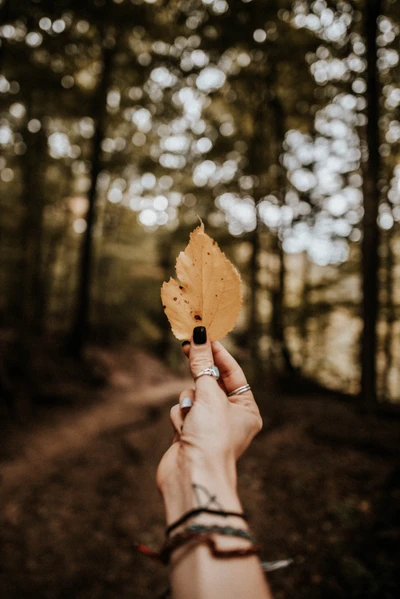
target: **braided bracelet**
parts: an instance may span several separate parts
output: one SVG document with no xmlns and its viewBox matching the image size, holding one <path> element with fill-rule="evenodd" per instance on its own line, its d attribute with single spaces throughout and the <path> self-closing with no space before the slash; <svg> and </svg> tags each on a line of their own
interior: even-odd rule
<svg viewBox="0 0 400 599">
<path fill-rule="evenodd" d="M 154 552 L 140 544 L 136 544 L 137 548 L 143 553 L 149 557 L 166 565 L 168 564 L 171 555 L 173 551 L 194 540 L 198 544 L 205 543 L 209 548 L 215 558 L 228 558 L 245 557 L 260 553 L 261 549 L 260 545 L 252 545 L 248 547 L 226 550 L 218 549 L 216 542 L 210 534 L 202 534 L 192 531 L 187 531 L 177 534 L 167 541 L 159 552 Z"/>
<path fill-rule="evenodd" d="M 188 526 L 181 532 L 191 531 L 195 532 L 199 534 L 217 534 L 236 537 L 248 540 L 253 543 L 255 543 L 255 537 L 249 531 L 229 526 L 210 525 L 206 525 L 202 524 L 193 523 Z"/>
<path fill-rule="evenodd" d="M 166 536 L 168 537 L 170 533 L 178 527 L 189 519 L 203 513 L 225 517 L 238 517 L 244 519 L 246 522 L 248 518 L 247 514 L 238 512 L 228 512 L 221 510 L 213 510 L 206 508 L 196 508 L 184 514 L 176 521 L 172 524 L 166 528 Z"/>
</svg>

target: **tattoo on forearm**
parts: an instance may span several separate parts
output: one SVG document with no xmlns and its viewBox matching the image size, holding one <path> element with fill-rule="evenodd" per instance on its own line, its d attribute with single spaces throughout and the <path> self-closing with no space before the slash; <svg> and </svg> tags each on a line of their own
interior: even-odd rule
<svg viewBox="0 0 400 599">
<path fill-rule="evenodd" d="M 207 508 L 211 508 L 211 507 L 215 508 L 219 510 L 223 510 L 224 509 L 220 502 L 218 501 L 216 496 L 209 492 L 207 488 L 202 485 L 192 483 L 192 487 L 197 503 L 198 507 Z"/>
</svg>

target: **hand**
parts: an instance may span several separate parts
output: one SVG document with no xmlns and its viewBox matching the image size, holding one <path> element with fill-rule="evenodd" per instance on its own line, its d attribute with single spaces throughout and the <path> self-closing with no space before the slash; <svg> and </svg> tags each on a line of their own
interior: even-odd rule
<svg viewBox="0 0 400 599">
<path fill-rule="evenodd" d="M 161 460 L 157 474 L 157 483 L 162 493 L 169 484 L 175 485 L 183 476 L 199 472 L 225 472 L 230 485 L 236 486 L 236 462 L 262 427 L 262 420 L 251 390 L 240 395 L 226 396 L 232 391 L 246 384 L 246 378 L 238 363 L 219 342 L 210 343 L 208 339 L 203 343 L 194 343 L 192 338 L 191 344 L 184 347 L 184 353 L 189 354 L 189 366 L 194 377 L 202 370 L 214 364 L 219 368 L 221 378 L 218 382 L 214 377 L 207 375 L 198 378 L 193 389 L 187 389 L 181 393 L 179 403 L 171 409 L 171 419 L 175 433 L 173 443 Z M 190 398 L 194 404 L 189 410 L 181 407 L 183 398 Z"/>
</svg>

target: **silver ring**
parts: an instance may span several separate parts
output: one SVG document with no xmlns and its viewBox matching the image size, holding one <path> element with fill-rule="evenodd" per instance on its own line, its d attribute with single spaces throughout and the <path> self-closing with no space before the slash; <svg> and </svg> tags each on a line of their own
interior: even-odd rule
<svg viewBox="0 0 400 599">
<path fill-rule="evenodd" d="M 251 390 L 251 388 L 249 384 L 246 384 L 242 386 L 237 388 L 234 390 L 228 393 L 228 397 L 230 397 L 234 395 L 240 395 L 250 390 Z"/>
<path fill-rule="evenodd" d="M 219 379 L 220 373 L 219 374 L 219 370 L 215 365 L 211 365 L 213 366 L 204 369 L 197 374 L 194 378 L 194 380 L 196 380 L 200 377 L 206 375 L 208 375 L 214 377 L 215 379 Z"/>
</svg>

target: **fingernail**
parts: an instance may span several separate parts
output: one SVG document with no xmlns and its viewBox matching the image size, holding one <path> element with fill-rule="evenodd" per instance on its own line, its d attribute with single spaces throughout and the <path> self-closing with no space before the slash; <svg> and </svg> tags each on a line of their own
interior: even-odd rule
<svg viewBox="0 0 400 599">
<path fill-rule="evenodd" d="M 193 339 L 194 343 L 198 345 L 205 344 L 207 340 L 207 336 L 206 329 L 204 326 L 199 326 L 194 328 L 193 333 Z"/>
<path fill-rule="evenodd" d="M 182 399 L 181 405 L 181 409 L 187 408 L 191 408 L 193 404 L 193 402 L 191 398 L 190 397 L 186 397 Z"/>
<path fill-rule="evenodd" d="M 183 346 L 181 347 L 187 346 L 185 345 L 190 345 L 190 341 L 186 340 L 184 341 L 183 341 L 181 345 Z"/>
</svg>

